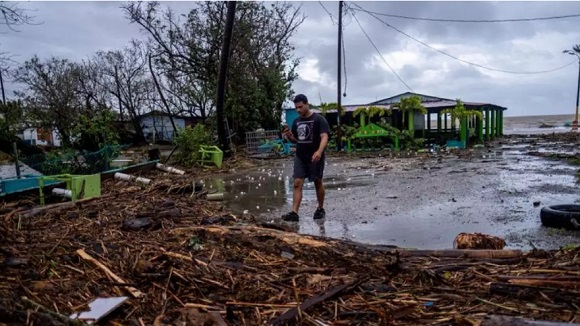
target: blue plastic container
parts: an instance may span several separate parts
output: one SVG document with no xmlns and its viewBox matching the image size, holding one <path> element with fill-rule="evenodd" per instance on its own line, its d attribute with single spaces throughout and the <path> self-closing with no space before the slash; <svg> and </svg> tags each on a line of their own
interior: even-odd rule
<svg viewBox="0 0 580 326">
<path fill-rule="evenodd" d="M 447 143 L 447 148 L 455 148 L 464 149 L 465 147 L 465 143 L 461 141 L 453 140 L 448 140 Z"/>
</svg>

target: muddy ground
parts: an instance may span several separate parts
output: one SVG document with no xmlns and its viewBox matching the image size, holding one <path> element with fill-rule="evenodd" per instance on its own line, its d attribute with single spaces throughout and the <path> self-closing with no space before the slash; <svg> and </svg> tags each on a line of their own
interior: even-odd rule
<svg viewBox="0 0 580 326">
<path fill-rule="evenodd" d="M 325 175 L 327 189 L 325 206 L 327 213 L 326 220 L 313 222 L 312 215 L 316 207 L 316 199 L 313 184 L 306 184 L 300 213 L 301 221 L 294 225 L 298 232 L 353 240 L 367 243 L 392 245 L 415 248 L 451 248 L 456 235 L 461 232 L 480 232 L 504 237 L 509 248 L 529 249 L 533 247 L 552 249 L 571 244 L 580 244 L 578 232 L 544 228 L 540 222 L 540 210 L 544 205 L 580 202 L 575 175 L 578 168 L 563 161 L 551 160 L 527 154 L 532 151 L 573 152 L 575 147 L 544 139 L 512 136 L 483 149 L 464 151 L 460 153 L 419 154 L 404 158 L 394 158 L 388 153 L 367 153 L 364 157 L 328 157 Z M 245 212 L 269 221 L 280 222 L 280 215 L 291 209 L 292 199 L 291 185 L 292 159 L 264 161 L 264 166 L 250 171 L 205 181 L 211 191 L 227 191 L 228 206 L 237 213 Z"/>
</svg>

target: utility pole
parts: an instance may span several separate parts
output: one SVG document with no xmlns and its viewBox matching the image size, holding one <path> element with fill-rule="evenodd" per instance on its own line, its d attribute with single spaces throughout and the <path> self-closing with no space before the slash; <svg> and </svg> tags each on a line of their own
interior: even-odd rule
<svg viewBox="0 0 580 326">
<path fill-rule="evenodd" d="M 579 62 L 578 81 L 577 90 L 576 105 L 575 118 L 575 122 L 574 124 L 577 131 L 578 127 L 579 111 L 580 90 L 580 56 L 577 58 L 579 59 L 578 64 Z"/>
<path fill-rule="evenodd" d="M 338 56 L 337 65 L 338 69 L 337 82 L 337 139 L 338 151 L 342 151 L 341 122 L 340 124 L 341 101 L 342 92 L 341 87 L 341 78 L 342 72 L 341 68 L 342 58 L 342 23 L 343 1 L 339 1 L 338 26 L 338 39 L 337 58 Z"/>
<path fill-rule="evenodd" d="M 220 66 L 218 78 L 216 108 L 217 126 L 218 138 L 220 147 L 224 153 L 224 157 L 229 157 L 230 153 L 229 143 L 227 137 L 225 126 L 225 118 L 224 111 L 226 78 L 230 54 L 231 42 L 235 17 L 236 5 L 236 1 L 228 1 L 224 35 L 220 60 Z"/>
<path fill-rule="evenodd" d="M 119 105 L 119 114 L 121 118 L 121 121 L 124 121 L 123 116 L 123 106 L 120 94 L 120 85 L 118 71 L 117 65 L 115 63 L 114 68 L 114 69 L 116 88 L 117 94 L 116 94 Z"/>
<path fill-rule="evenodd" d="M 5 105 L 6 105 L 5 91 L 4 86 L 2 73 L 2 69 L 0 66 L 0 85 L 2 96 L 2 104 Z"/>
<path fill-rule="evenodd" d="M 572 124 L 572 131 L 576 131 L 578 130 L 579 116 L 579 112 L 580 90 L 580 45 L 575 45 L 572 50 L 564 50 L 563 53 L 576 56 L 578 59 L 579 66 L 578 77 L 577 94 L 576 98 L 575 119 Z"/>
</svg>

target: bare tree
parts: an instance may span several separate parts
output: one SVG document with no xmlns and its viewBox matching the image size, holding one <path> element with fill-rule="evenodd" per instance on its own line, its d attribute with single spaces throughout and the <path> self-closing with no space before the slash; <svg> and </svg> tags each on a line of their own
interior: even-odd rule
<svg viewBox="0 0 580 326">
<path fill-rule="evenodd" d="M 33 24 L 33 17 L 28 14 L 28 10 L 19 7 L 17 2 L 0 1 L 0 26 L 4 26 L 13 31 L 17 31 L 14 27 L 26 24 Z M 5 78 L 10 74 L 9 66 L 15 63 L 12 59 L 13 56 L 9 52 L 0 50 L 0 87 L 2 95 L 2 100 L 5 105 L 6 99 L 4 85 Z"/>
<path fill-rule="evenodd" d="M 72 132 L 76 118 L 82 113 L 82 106 L 78 99 L 79 82 L 82 75 L 82 70 L 80 66 L 65 59 L 51 58 L 43 62 L 36 55 L 16 70 L 15 75 L 15 81 L 22 84 L 26 87 L 25 92 L 16 92 L 18 96 L 24 101 L 31 124 L 36 127 L 52 129 L 56 128 L 61 138 L 63 145 L 70 147 L 72 143 Z"/>
<path fill-rule="evenodd" d="M 148 71 L 146 53 L 141 43 L 133 41 L 131 45 L 119 51 L 98 52 L 92 60 L 94 65 L 98 66 L 101 72 L 101 77 L 98 82 L 114 97 L 113 103 L 113 107 L 117 107 L 121 117 L 128 117 L 133 125 L 139 141 L 144 141 L 145 139 L 139 120 L 140 115 L 151 110 L 155 104 L 155 88 Z"/>
<path fill-rule="evenodd" d="M 20 7 L 17 2 L 7 1 L 0 1 L 0 11 L 1 15 L 0 21 L 0 25 L 3 25 L 12 30 L 17 31 L 14 27 L 26 24 L 33 24 L 34 17 L 28 14 L 29 10 L 24 9 Z"/>
<path fill-rule="evenodd" d="M 259 127 L 278 127 L 282 104 L 292 93 L 291 84 L 297 78 L 296 69 L 298 61 L 292 59 L 294 48 L 290 42 L 291 37 L 305 18 L 300 12 L 300 8 L 295 8 L 290 4 L 280 2 L 270 5 L 258 2 L 240 2 L 237 11 L 231 53 L 231 63 L 227 75 L 226 105 L 225 112 L 228 119 L 238 134 Z M 217 80 L 221 45 L 225 27 L 226 9 L 226 2 L 207 2 L 195 2 L 194 7 L 182 21 L 169 9 L 163 10 L 157 2 L 131 2 L 123 7 L 130 21 L 138 24 L 149 37 L 155 67 L 163 78 L 161 83 L 168 96 L 168 101 L 175 106 L 174 110 L 205 118 L 213 113 L 217 91 Z"/>
</svg>

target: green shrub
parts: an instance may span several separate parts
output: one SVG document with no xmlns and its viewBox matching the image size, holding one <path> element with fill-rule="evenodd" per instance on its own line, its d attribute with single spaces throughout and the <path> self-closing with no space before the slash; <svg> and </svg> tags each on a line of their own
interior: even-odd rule
<svg viewBox="0 0 580 326">
<path fill-rule="evenodd" d="M 199 156 L 198 152 L 201 145 L 217 145 L 217 142 L 208 128 L 202 124 L 196 124 L 193 128 L 190 126 L 180 130 L 174 142 L 178 149 L 175 156 L 177 162 L 185 166 L 190 167 L 195 165 Z"/>
<path fill-rule="evenodd" d="M 76 120 L 76 122 L 72 129 L 72 134 L 74 137 L 73 146 L 78 149 L 93 151 L 97 151 L 107 145 L 117 145 L 120 137 L 114 125 L 116 117 L 112 110 L 108 109 L 104 109 L 91 117 L 80 115 Z"/>
</svg>

